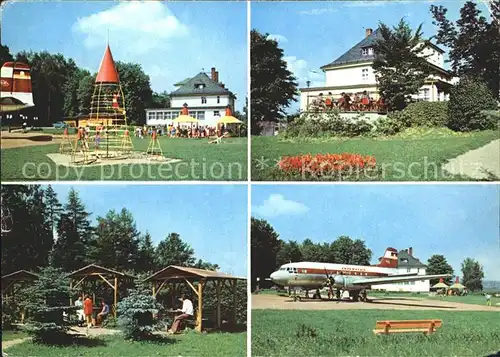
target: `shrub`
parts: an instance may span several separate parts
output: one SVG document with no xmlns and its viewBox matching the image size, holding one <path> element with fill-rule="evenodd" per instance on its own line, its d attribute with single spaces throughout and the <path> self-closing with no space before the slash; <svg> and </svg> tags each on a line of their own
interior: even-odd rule
<svg viewBox="0 0 500 357">
<path fill-rule="evenodd" d="M 448 126 L 452 129 L 458 131 L 465 131 L 478 130 L 493 129 L 494 126 L 491 120 L 487 120 L 487 116 L 481 111 L 488 110 L 493 110 L 497 109 L 497 102 L 485 83 L 478 79 L 470 78 L 461 78 L 459 83 L 452 88 L 450 95 L 448 117 Z"/>
<path fill-rule="evenodd" d="M 19 306 L 16 304 L 15 299 L 11 296 L 5 296 L 2 300 L 2 330 L 7 330 L 12 328 L 13 324 L 16 320 L 20 313 Z"/>
<path fill-rule="evenodd" d="M 448 102 L 432 102 L 422 101 L 409 104 L 402 112 L 404 123 L 408 126 L 417 126 L 440 127 L 446 126 L 448 119 Z"/>
<path fill-rule="evenodd" d="M 28 287 L 22 290 L 21 295 L 22 304 L 30 312 L 25 329 L 33 338 L 35 342 L 50 344 L 57 344 L 66 339 L 70 326 L 69 322 L 64 320 L 63 316 L 63 312 L 68 312 L 76 311 L 78 307 L 65 305 L 65 302 L 69 301 L 70 292 L 69 282 L 65 275 L 61 270 L 50 267 L 46 267 L 40 273 L 40 277 Z"/>
<path fill-rule="evenodd" d="M 360 116 L 350 119 L 340 116 L 338 110 L 325 113 L 310 113 L 302 115 L 291 122 L 282 134 L 283 138 L 310 137 L 353 137 L 370 134 L 374 126 Z"/>
<path fill-rule="evenodd" d="M 378 134 L 391 136 L 401 132 L 407 128 L 407 126 L 403 118 L 402 112 L 394 112 L 385 117 L 380 116 L 374 124 L 375 126 L 375 133 Z"/>
<path fill-rule="evenodd" d="M 162 307 L 151 294 L 149 290 L 143 284 L 138 284 L 137 288 L 128 290 L 128 296 L 118 303 L 117 312 L 119 314 L 118 323 L 122 330 L 126 339 L 137 340 L 142 340 L 150 338 L 155 329 L 155 322 L 153 316 L 157 314 L 162 308 Z"/>
<path fill-rule="evenodd" d="M 346 178 L 362 172 L 365 170 L 373 170 L 376 165 L 376 161 L 374 157 L 370 156 L 363 156 L 358 154 L 344 153 L 342 154 L 318 154 L 314 156 L 309 154 L 305 155 L 300 155 L 292 157 L 283 157 L 278 164 L 278 168 L 285 176 L 294 177 L 300 177 L 303 179 L 315 179 L 327 177 L 332 178 Z"/>
</svg>

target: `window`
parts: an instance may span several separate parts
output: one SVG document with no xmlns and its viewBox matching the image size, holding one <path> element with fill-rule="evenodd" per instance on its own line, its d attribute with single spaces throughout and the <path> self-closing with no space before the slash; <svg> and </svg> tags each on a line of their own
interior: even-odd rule
<svg viewBox="0 0 500 357">
<path fill-rule="evenodd" d="M 368 68 L 364 68 L 363 70 L 362 68 L 362 80 L 368 80 Z"/>
<path fill-rule="evenodd" d="M 201 102 L 202 104 L 206 104 L 207 102 L 207 101 L 206 97 L 201 97 Z"/>
<path fill-rule="evenodd" d="M 157 119 L 159 120 L 163 120 L 164 116 L 164 112 L 158 112 L 157 115 Z"/>
<path fill-rule="evenodd" d="M 214 111 L 214 114 L 212 115 L 216 116 L 220 116 L 220 115 L 219 111 Z"/>
<path fill-rule="evenodd" d="M 410 273 L 411 272 L 411 268 L 407 268 L 407 273 Z"/>
<path fill-rule="evenodd" d="M 422 99 L 424 101 L 430 101 L 430 92 L 429 88 L 425 88 L 420 91 L 420 99 Z"/>
<path fill-rule="evenodd" d="M 203 111 L 198 111 L 197 114 L 197 119 L 200 120 L 204 120 L 205 118 L 205 112 Z"/>
<path fill-rule="evenodd" d="M 217 96 L 217 104 L 221 103 L 220 102 L 220 96 Z"/>
<path fill-rule="evenodd" d="M 369 56 L 373 55 L 374 52 L 372 47 L 364 47 L 366 48 L 362 48 L 362 56 Z"/>
<path fill-rule="evenodd" d="M 197 83 L 199 84 L 195 84 L 195 88 L 200 89 L 204 89 L 205 87 L 206 86 L 202 83 Z"/>
</svg>

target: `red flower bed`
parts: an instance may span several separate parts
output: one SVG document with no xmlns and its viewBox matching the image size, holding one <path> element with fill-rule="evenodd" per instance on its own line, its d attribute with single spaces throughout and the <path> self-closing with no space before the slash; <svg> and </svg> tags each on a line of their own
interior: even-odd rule
<svg viewBox="0 0 500 357">
<path fill-rule="evenodd" d="M 310 154 L 287 157 L 283 157 L 278 164 L 279 169 L 284 173 L 292 175 L 302 175 L 319 177 L 329 175 L 336 176 L 343 173 L 350 174 L 367 169 L 374 169 L 376 165 L 376 159 L 372 156 L 365 156 L 357 154 L 345 153 L 340 154 L 318 154 L 314 156 Z"/>
</svg>

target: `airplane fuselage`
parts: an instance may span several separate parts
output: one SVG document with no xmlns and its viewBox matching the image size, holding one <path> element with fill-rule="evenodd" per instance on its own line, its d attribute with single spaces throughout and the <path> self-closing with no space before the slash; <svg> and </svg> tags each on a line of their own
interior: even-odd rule
<svg viewBox="0 0 500 357">
<path fill-rule="evenodd" d="M 285 264 L 278 270 L 271 274 L 270 278 L 277 285 L 295 288 L 300 287 L 307 290 L 319 289 L 325 286 L 328 277 L 332 277 L 334 284 L 331 285 L 335 288 L 341 288 L 344 290 L 360 290 L 370 288 L 369 284 L 363 286 L 357 285 L 352 287 L 352 282 L 359 279 L 380 278 L 395 275 L 400 276 L 397 269 L 375 266 L 366 266 L 311 262 L 299 262 Z M 417 274 L 407 274 L 411 276 Z"/>
</svg>

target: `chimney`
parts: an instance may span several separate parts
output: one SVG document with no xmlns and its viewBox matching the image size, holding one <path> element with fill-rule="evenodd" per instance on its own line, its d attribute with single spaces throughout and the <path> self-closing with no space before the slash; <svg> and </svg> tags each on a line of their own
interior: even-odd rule
<svg viewBox="0 0 500 357">
<path fill-rule="evenodd" d="M 371 28 L 367 28 L 365 31 L 365 37 L 370 37 L 368 36 L 372 35 L 373 31 Z"/>
<path fill-rule="evenodd" d="M 216 71 L 215 67 L 212 67 L 211 70 L 211 78 L 214 82 L 215 81 Z"/>
<path fill-rule="evenodd" d="M 413 257 L 413 249 L 411 246 L 408 250 L 408 254 Z"/>
<path fill-rule="evenodd" d="M 219 83 L 219 72 L 217 71 L 215 71 L 214 81 L 217 83 Z"/>
</svg>

